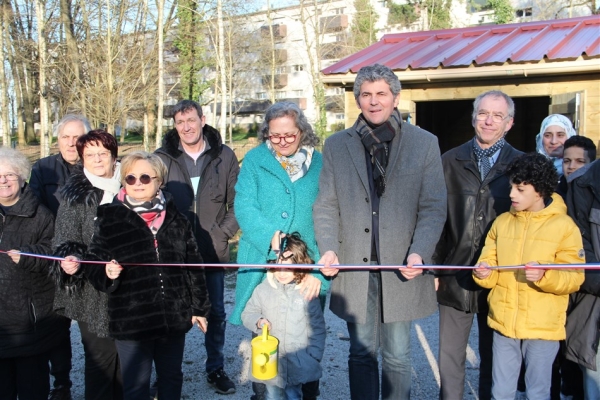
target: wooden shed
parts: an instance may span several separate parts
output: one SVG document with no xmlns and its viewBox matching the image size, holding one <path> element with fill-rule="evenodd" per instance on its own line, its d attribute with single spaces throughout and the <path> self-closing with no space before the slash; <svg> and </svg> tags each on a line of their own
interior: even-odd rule
<svg viewBox="0 0 600 400">
<path fill-rule="evenodd" d="M 598 145 L 600 141 L 600 14 L 586 17 L 502 25 L 496 25 L 384 35 L 380 41 L 322 70 L 324 81 L 329 86 L 345 87 L 346 126 L 352 125 L 359 113 L 352 91 L 356 74 L 361 67 L 378 63 L 386 65 L 395 71 L 402 84 L 399 108 L 410 117 L 410 122 L 438 135 L 441 149 L 445 151 L 466 141 L 475 134 L 471 123 L 472 102 L 477 95 L 489 90 L 502 90 L 514 99 L 516 107 L 515 123 L 506 140 L 523 151 L 535 151 L 535 135 L 539 132 L 541 121 L 550 113 L 561 113 L 571 118 L 579 134 L 590 137 Z"/>
</svg>

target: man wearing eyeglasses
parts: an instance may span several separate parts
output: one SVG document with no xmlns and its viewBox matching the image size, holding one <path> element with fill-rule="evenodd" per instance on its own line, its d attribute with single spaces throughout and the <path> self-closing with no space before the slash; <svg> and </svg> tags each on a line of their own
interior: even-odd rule
<svg viewBox="0 0 600 400">
<path fill-rule="evenodd" d="M 81 115 L 67 114 L 58 123 L 55 130 L 57 138 L 59 153 L 40 159 L 33 165 L 29 182 L 29 186 L 43 204 L 56 216 L 62 196 L 60 194 L 60 189 L 66 182 L 71 173 L 72 168 L 79 160 L 76 144 L 78 138 L 91 130 L 88 120 Z M 71 400 L 70 389 L 72 385 L 70 378 L 72 352 L 71 348 L 70 333 L 71 320 L 65 317 L 60 317 L 61 323 L 60 328 L 64 333 L 61 343 L 52 351 L 50 359 L 51 373 L 54 378 L 54 386 L 49 395 L 49 400 Z"/>
<path fill-rule="evenodd" d="M 445 228 L 433 258 L 434 263 L 455 266 L 471 266 L 477 262 L 488 231 L 496 216 L 509 210 L 511 205 L 509 179 L 504 173 L 507 166 L 514 158 L 522 153 L 505 142 L 505 136 L 512 126 L 515 113 L 515 107 L 512 99 L 501 91 L 489 91 L 478 96 L 473 103 L 472 124 L 475 130 L 475 137 L 462 145 L 448 151 L 442 157 L 446 184 L 448 192 L 448 210 Z M 492 330 L 487 325 L 487 292 L 475 284 L 470 270 L 444 270 L 437 273 L 438 282 L 437 297 L 439 305 L 439 366 L 441 382 L 440 399 L 451 400 L 463 398 L 464 390 L 466 349 L 474 315 L 476 315 L 479 332 L 479 353 L 480 363 L 479 386 L 479 399 L 487 400 L 491 399 L 492 373 Z"/>
<path fill-rule="evenodd" d="M 420 265 L 429 263 L 446 219 L 446 193 L 438 143 L 434 135 L 403 121 L 397 107 L 400 97 L 400 82 L 392 70 L 386 66 L 378 64 L 361 68 L 354 83 L 354 96 L 361 113 L 353 126 L 328 138 L 324 147 L 318 197 L 313 208 L 313 216 L 317 241 L 321 254 L 322 273 L 333 278 L 330 307 L 335 314 L 346 321 L 350 338 L 350 349 L 348 361 L 351 399 L 379 399 L 385 399 L 404 400 L 410 398 L 411 380 L 410 333 L 412 320 L 432 314 L 436 308 L 433 276 L 426 274 Z M 360 270 L 337 269 L 336 264 L 360 265 Z M 381 348 L 382 358 L 381 383 L 378 368 L 378 353 Z M 389 268 L 380 270 L 380 264 Z"/>
<path fill-rule="evenodd" d="M 161 148 L 157 149 L 156 153 L 166 164 L 168 171 L 165 181 L 166 190 L 173 195 L 178 210 L 186 215 L 191 222 L 202 258 L 207 263 L 229 263 L 229 239 L 237 233 L 239 227 L 234 215 L 233 204 L 239 166 L 238 161 L 233 151 L 222 143 L 220 133 L 206 123 L 201 107 L 196 101 L 182 100 L 173 107 L 173 116 L 175 127 L 165 135 Z M 205 272 L 211 307 L 205 341 L 207 356 L 206 366 L 207 380 L 220 394 L 230 394 L 235 392 L 235 386 L 224 370 L 224 349 L 226 318 L 224 303 L 224 270 L 207 268 Z"/>
</svg>

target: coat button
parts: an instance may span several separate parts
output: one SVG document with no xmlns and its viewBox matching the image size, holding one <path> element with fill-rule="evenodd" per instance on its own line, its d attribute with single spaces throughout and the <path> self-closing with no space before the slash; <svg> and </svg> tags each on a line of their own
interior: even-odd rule
<svg viewBox="0 0 600 400">
<path fill-rule="evenodd" d="M 481 189 L 480 192 L 481 194 L 485 193 L 485 189 Z"/>
<path fill-rule="evenodd" d="M 365 228 L 365 232 L 368 233 L 369 231 L 369 229 L 367 228 Z"/>
<path fill-rule="evenodd" d="M 480 221 L 484 218 L 482 216 L 478 216 L 477 219 L 479 221 Z"/>
<path fill-rule="evenodd" d="M 282 218 L 286 219 L 288 218 L 288 214 L 287 212 L 283 212 L 281 215 Z"/>
<path fill-rule="evenodd" d="M 290 189 L 288 188 L 286 188 L 286 193 L 289 194 L 290 194 Z"/>
<path fill-rule="evenodd" d="M 363 258 L 363 262 L 368 262 L 368 259 L 367 258 Z"/>
</svg>

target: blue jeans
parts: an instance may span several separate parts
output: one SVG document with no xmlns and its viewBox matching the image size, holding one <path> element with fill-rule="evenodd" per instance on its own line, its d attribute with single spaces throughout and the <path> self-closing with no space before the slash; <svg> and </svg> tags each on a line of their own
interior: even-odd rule
<svg viewBox="0 0 600 400">
<path fill-rule="evenodd" d="M 382 372 L 381 393 L 382 399 L 404 400 L 410 398 L 411 375 L 410 335 L 411 325 L 410 321 L 383 323 L 380 304 L 381 298 L 381 276 L 379 272 L 369 272 L 369 286 L 367 302 L 367 310 L 373 310 L 367 313 L 367 318 L 365 324 L 347 323 L 350 339 L 350 352 L 348 361 L 351 398 L 354 400 L 379 399 L 378 351 L 381 347 L 382 361 Z"/>
<path fill-rule="evenodd" d="M 302 400 L 302 385 L 290 385 L 288 384 L 285 389 L 279 387 L 274 385 L 266 385 L 266 400 Z"/>
<path fill-rule="evenodd" d="M 583 376 L 584 392 L 585 400 L 595 400 L 600 399 L 600 354 L 597 354 L 596 359 L 596 371 L 591 370 L 579 365 L 583 372 Z"/>
<path fill-rule="evenodd" d="M 123 390 L 124 398 L 128 400 L 148 400 L 150 393 L 150 380 L 153 361 L 156 369 L 158 388 L 158 397 L 162 400 L 177 400 L 181 399 L 181 393 L 183 380 L 182 365 L 185 342 L 185 334 L 181 333 L 153 340 L 137 341 L 125 341 L 117 340 L 116 344 L 120 359 L 123 382 Z"/>
<path fill-rule="evenodd" d="M 492 377 L 493 375 L 492 398 L 496 400 L 514 400 L 516 393 L 522 359 L 525 361 L 525 373 L 526 395 L 529 400 L 549 400 L 552 374 L 552 366 L 559 348 L 559 341 L 529 339 L 525 340 L 509 338 L 495 331 L 493 341 Z"/>
<path fill-rule="evenodd" d="M 205 345 L 207 354 L 206 369 L 206 373 L 211 373 L 224 366 L 224 353 L 223 353 L 225 338 L 226 320 L 226 316 L 224 304 L 224 270 L 217 271 L 207 270 L 205 272 L 206 282 L 211 308 L 208 320 L 208 328 L 205 337 Z"/>
</svg>

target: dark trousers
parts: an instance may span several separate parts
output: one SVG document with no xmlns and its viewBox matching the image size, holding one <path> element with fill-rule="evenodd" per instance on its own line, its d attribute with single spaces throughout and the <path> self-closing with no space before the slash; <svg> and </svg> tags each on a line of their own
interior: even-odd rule
<svg viewBox="0 0 600 400">
<path fill-rule="evenodd" d="M 85 355 L 85 371 L 84 375 L 85 385 L 85 400 L 123 400 L 122 383 L 121 374 L 118 355 L 114 340 L 107 338 L 101 338 L 95 333 L 90 331 L 87 323 L 79 322 L 79 326 Z"/>
<path fill-rule="evenodd" d="M 71 360 L 72 358 L 71 339 L 70 334 L 71 319 L 61 316 L 57 325 L 57 329 L 60 330 L 60 341 L 57 346 L 50 351 L 50 373 L 54 378 L 54 387 L 66 387 L 70 388 L 72 385 L 70 378 L 70 373 L 72 366 Z"/>
<path fill-rule="evenodd" d="M 50 388 L 49 367 L 49 351 L 35 356 L 24 357 L 6 358 L 0 359 L 0 400 L 16 400 L 18 395 L 19 400 L 47 400 Z"/>
<path fill-rule="evenodd" d="M 123 378 L 123 391 L 125 400 L 148 400 L 150 393 L 150 381 L 153 362 L 156 368 L 158 387 L 158 398 L 162 400 L 180 400 L 183 381 L 182 365 L 185 342 L 185 334 L 181 333 L 157 339 L 142 341 L 125 341 L 117 340 L 116 343 L 119 353 Z"/>
<path fill-rule="evenodd" d="M 205 270 L 206 283 L 211 307 L 208 319 L 208 327 L 205 336 L 205 345 L 207 354 L 206 369 L 206 373 L 211 373 L 219 369 L 224 367 L 224 346 L 225 340 L 226 318 L 224 303 L 224 270 L 219 271 Z"/>
<path fill-rule="evenodd" d="M 462 399 L 464 395 L 466 351 L 473 320 L 475 314 L 463 312 L 452 307 L 439 305 L 439 367 L 441 384 L 440 393 L 440 399 L 447 400 Z M 480 363 L 479 386 L 479 400 L 491 400 L 492 376 L 492 358 L 493 330 L 487 326 L 487 309 L 477 314 L 477 321 L 479 332 L 479 353 Z"/>
<path fill-rule="evenodd" d="M 320 394 L 319 387 L 319 380 L 315 381 L 309 382 L 302 384 L 302 400 L 308 400 L 317 399 Z M 262 383 L 256 382 L 252 382 L 252 388 L 254 393 L 251 397 L 251 400 L 262 400 L 266 399 L 266 385 Z"/>
</svg>

